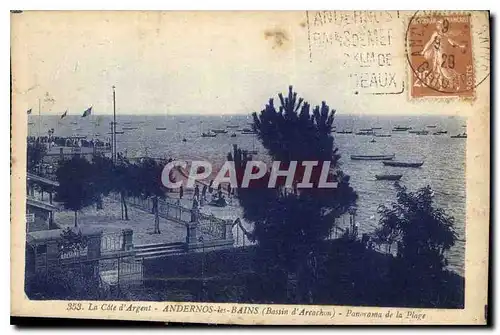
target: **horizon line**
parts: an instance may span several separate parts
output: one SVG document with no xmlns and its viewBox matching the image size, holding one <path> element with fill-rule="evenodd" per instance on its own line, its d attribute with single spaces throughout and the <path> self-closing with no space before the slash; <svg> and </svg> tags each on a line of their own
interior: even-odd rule
<svg viewBox="0 0 500 335">
<path fill-rule="evenodd" d="M 216 114 L 187 113 L 171 114 L 161 114 L 157 113 L 153 114 L 145 113 L 124 113 L 116 114 L 117 117 L 122 116 L 162 116 L 166 117 L 185 116 L 199 116 L 203 117 L 224 116 L 251 116 L 254 112 L 246 114 L 238 113 Z M 399 114 L 385 113 L 376 113 L 372 114 L 368 113 L 342 113 L 336 112 L 335 116 L 343 115 L 366 116 L 443 116 L 462 117 L 466 118 L 467 117 L 459 114 L 437 113 L 433 114 L 421 113 Z M 58 116 L 59 118 L 62 114 L 29 114 L 28 117 Z M 89 116 L 113 116 L 113 113 L 100 113 L 98 114 L 92 114 Z M 79 114 L 68 114 L 64 117 L 72 117 L 77 116 L 82 117 L 80 112 Z M 261 112 L 255 112 L 258 114 Z"/>
</svg>

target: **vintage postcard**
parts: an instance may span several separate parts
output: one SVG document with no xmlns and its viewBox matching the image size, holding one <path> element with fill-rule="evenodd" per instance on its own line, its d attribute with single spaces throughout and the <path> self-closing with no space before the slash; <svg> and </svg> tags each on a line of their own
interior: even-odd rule
<svg viewBox="0 0 500 335">
<path fill-rule="evenodd" d="M 18 11 L 11 13 L 12 133 L 11 312 L 13 316 L 55 317 L 260 325 L 457 324 L 486 324 L 488 308 L 490 129 L 490 20 L 488 11 L 305 11 L 260 12 L 64 11 Z"/>
</svg>

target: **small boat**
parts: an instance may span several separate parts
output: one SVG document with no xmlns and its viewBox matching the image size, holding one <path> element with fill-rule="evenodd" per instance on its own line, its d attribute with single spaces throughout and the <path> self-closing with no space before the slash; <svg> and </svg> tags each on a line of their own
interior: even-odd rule
<svg viewBox="0 0 500 335">
<path fill-rule="evenodd" d="M 452 135 L 451 138 L 467 138 L 467 134 L 465 133 L 461 133 L 463 134 Z"/>
<path fill-rule="evenodd" d="M 383 128 L 381 127 L 372 127 L 373 130 L 380 130 Z"/>
<path fill-rule="evenodd" d="M 28 122 L 28 125 L 34 125 L 34 122 Z"/>
<path fill-rule="evenodd" d="M 121 129 L 126 130 L 134 130 L 139 128 L 136 127 L 124 127 Z"/>
<path fill-rule="evenodd" d="M 236 125 L 228 125 L 225 127 L 230 128 L 237 128 L 240 126 Z"/>
<path fill-rule="evenodd" d="M 202 135 L 200 136 L 205 137 L 215 137 L 218 135 L 214 133 L 202 133 Z"/>
<path fill-rule="evenodd" d="M 256 134 L 256 132 L 252 131 L 242 131 L 241 134 Z"/>
<path fill-rule="evenodd" d="M 356 132 L 355 135 L 373 135 L 373 131 L 368 131 L 370 132 L 364 131 L 359 131 L 361 132 Z"/>
<path fill-rule="evenodd" d="M 412 127 L 405 127 L 397 126 L 393 128 L 392 131 L 407 131 L 412 129 Z"/>
<path fill-rule="evenodd" d="M 344 130 L 340 131 L 337 131 L 337 134 L 351 134 L 354 132 L 351 130 Z"/>
<path fill-rule="evenodd" d="M 466 125 L 462 125 L 462 127 L 466 128 L 467 126 Z"/>
<path fill-rule="evenodd" d="M 445 131 L 441 131 L 443 130 L 435 132 L 434 131 L 433 135 L 439 135 L 446 134 L 449 132 Z"/>
<path fill-rule="evenodd" d="M 375 175 L 375 178 L 378 180 L 400 180 L 402 176 L 401 174 L 385 174 L 383 175 Z"/>
<path fill-rule="evenodd" d="M 183 138 L 182 142 L 187 142 L 186 138 Z"/>
<path fill-rule="evenodd" d="M 71 122 L 71 124 L 78 124 L 78 122 Z"/>
<path fill-rule="evenodd" d="M 415 168 L 420 167 L 425 163 L 423 162 L 408 162 L 390 161 L 385 161 L 381 162 L 386 166 L 403 167 L 408 167 Z"/>
<path fill-rule="evenodd" d="M 156 127 L 156 130 L 165 130 L 168 128 L 164 127 Z"/>
<path fill-rule="evenodd" d="M 242 128 L 241 131 L 244 132 L 252 132 L 253 130 L 249 128 Z"/>
<path fill-rule="evenodd" d="M 435 128 L 438 126 L 434 125 L 428 125 L 425 127 L 430 128 Z"/>
<path fill-rule="evenodd" d="M 375 137 L 390 137 L 393 135 L 389 134 L 375 134 Z"/>
<path fill-rule="evenodd" d="M 373 139 L 369 142 L 371 143 L 375 143 L 376 141 L 376 140 L 372 138 Z"/>
<path fill-rule="evenodd" d="M 373 128 L 363 128 L 359 129 L 359 132 L 372 132 L 373 130 Z"/>
<path fill-rule="evenodd" d="M 393 155 L 352 155 L 350 156 L 351 160 L 390 160 L 394 159 L 395 155 L 396 154 L 391 154 Z"/>
<path fill-rule="evenodd" d="M 212 129 L 211 131 L 216 134 L 222 133 L 223 134 L 227 133 L 228 132 L 227 130 L 219 129 Z"/>
<path fill-rule="evenodd" d="M 425 130 L 411 130 L 407 132 L 409 133 L 419 135 L 428 135 L 429 132 Z"/>
<path fill-rule="evenodd" d="M 124 134 L 124 131 L 115 131 L 115 134 Z"/>
<path fill-rule="evenodd" d="M 238 136 L 234 133 L 233 134 L 232 133 L 230 137 L 234 137 L 233 138 Z"/>
</svg>

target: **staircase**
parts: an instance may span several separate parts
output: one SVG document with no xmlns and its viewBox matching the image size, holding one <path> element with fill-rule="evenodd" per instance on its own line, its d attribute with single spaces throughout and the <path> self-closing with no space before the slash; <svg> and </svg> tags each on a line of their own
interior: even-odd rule
<svg viewBox="0 0 500 335">
<path fill-rule="evenodd" d="M 175 242 L 173 243 L 160 243 L 139 245 L 135 245 L 134 248 L 136 252 L 136 257 L 142 259 L 151 259 L 163 257 L 185 253 L 186 251 L 185 247 L 185 243 L 181 242 Z"/>
</svg>

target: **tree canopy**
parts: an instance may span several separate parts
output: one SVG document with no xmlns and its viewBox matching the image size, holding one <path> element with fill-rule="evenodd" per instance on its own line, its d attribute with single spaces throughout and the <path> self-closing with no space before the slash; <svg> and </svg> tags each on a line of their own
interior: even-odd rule
<svg viewBox="0 0 500 335">
<path fill-rule="evenodd" d="M 390 243 L 398 242 L 398 254 L 405 264 L 408 270 L 431 272 L 440 271 L 448 264 L 444 253 L 454 245 L 458 237 L 454 229 L 454 218 L 446 214 L 444 210 L 434 207 L 434 194 L 429 185 L 410 193 L 407 188 L 396 183 L 397 193 L 397 201 L 390 206 L 380 206 L 379 211 L 381 213 L 380 226 L 376 231 L 376 235 L 380 241 Z"/>
<path fill-rule="evenodd" d="M 42 160 L 45 155 L 47 150 L 46 146 L 38 141 L 34 141 L 36 142 L 28 142 L 27 145 L 27 170 L 30 171 L 34 171 L 39 164 Z"/>
<path fill-rule="evenodd" d="M 95 203 L 97 199 L 98 189 L 96 186 L 95 181 L 94 170 L 91 163 L 84 158 L 77 156 L 73 156 L 72 159 L 60 161 L 56 174 L 59 185 L 56 190 L 56 195 L 55 199 L 63 204 L 64 208 L 71 210 L 75 212 L 75 226 L 77 226 L 77 212 L 86 207 Z"/>
<path fill-rule="evenodd" d="M 313 188 L 294 189 L 294 193 L 287 190 L 282 179 L 278 181 L 275 188 L 266 188 L 269 171 L 266 176 L 249 187 L 238 189 L 239 200 L 244 210 L 244 217 L 254 223 L 253 238 L 259 245 L 259 249 L 271 264 L 287 272 L 296 272 L 309 254 L 314 253 L 319 243 L 326 239 L 334 223 L 334 219 L 347 211 L 356 201 L 357 195 L 349 184 L 349 177 L 338 168 L 339 155 L 331 133 L 335 110 L 331 110 L 325 102 L 311 109 L 310 104 L 297 96 L 290 85 L 287 98 L 279 94 L 280 105 L 276 109 L 272 97 L 261 113 L 253 113 L 253 128 L 272 160 L 282 162 L 282 169 L 292 161 L 315 161 L 324 162 L 330 162 L 328 181 L 338 181 L 338 188 L 318 188 L 316 182 Z M 228 158 L 235 161 L 237 173 L 241 173 L 251 156 L 240 149 L 236 149 Z M 301 181 L 302 174 L 298 168 L 296 175 L 299 180 L 294 180 L 294 185 Z M 317 176 L 318 168 L 311 174 Z"/>
</svg>

